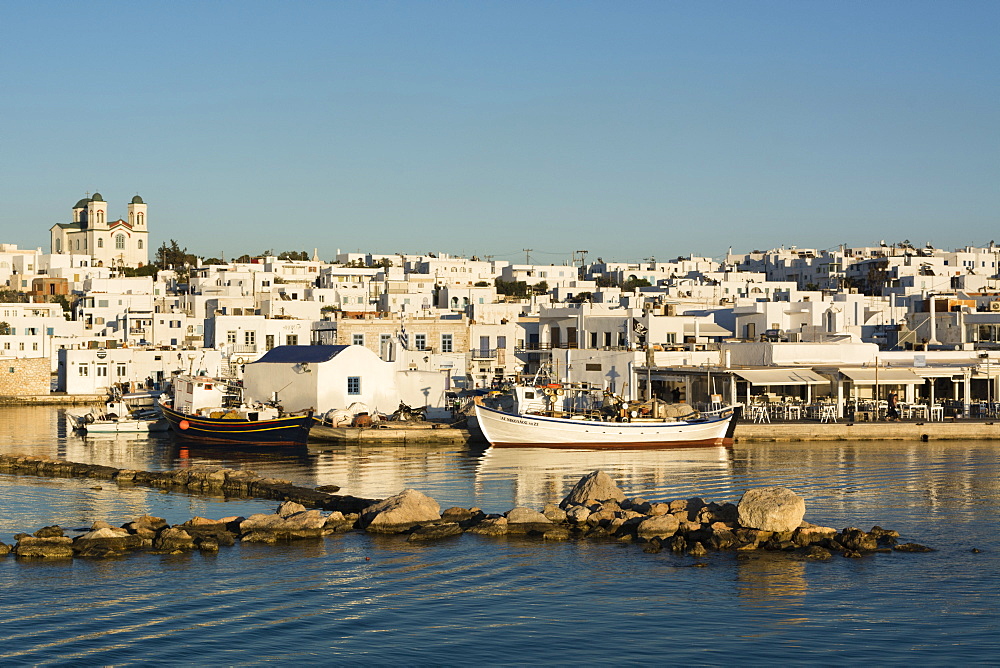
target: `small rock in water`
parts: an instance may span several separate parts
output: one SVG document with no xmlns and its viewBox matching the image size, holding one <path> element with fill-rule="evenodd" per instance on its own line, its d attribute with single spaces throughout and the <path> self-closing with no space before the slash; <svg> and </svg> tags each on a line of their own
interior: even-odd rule
<svg viewBox="0 0 1000 668">
<path fill-rule="evenodd" d="M 916 543 L 905 543 L 894 546 L 893 550 L 904 552 L 921 553 L 934 551 L 933 549 Z"/>
<path fill-rule="evenodd" d="M 336 493 L 341 489 L 340 486 L 334 485 L 321 485 L 323 486 L 315 487 L 316 491 L 327 493 Z"/>
</svg>

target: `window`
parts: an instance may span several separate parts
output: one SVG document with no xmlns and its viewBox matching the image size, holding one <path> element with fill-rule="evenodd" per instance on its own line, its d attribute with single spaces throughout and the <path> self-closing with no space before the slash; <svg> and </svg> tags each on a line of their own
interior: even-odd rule
<svg viewBox="0 0 1000 668">
<path fill-rule="evenodd" d="M 245 331 L 244 333 L 245 345 L 250 346 L 255 345 L 256 341 L 256 331 Z"/>
<path fill-rule="evenodd" d="M 364 338 L 364 334 L 359 334 L 357 333 L 352 335 L 352 345 L 363 346 L 365 345 Z"/>
<path fill-rule="evenodd" d="M 361 378 L 357 376 L 351 376 L 347 378 L 347 395 L 361 395 Z"/>
<path fill-rule="evenodd" d="M 441 334 L 441 353 L 449 353 L 453 352 L 453 334 L 447 333 L 445 334 Z"/>
<path fill-rule="evenodd" d="M 497 349 L 506 349 L 507 345 L 505 336 L 497 336 Z"/>
<path fill-rule="evenodd" d="M 143 250 L 143 242 L 142 240 L 138 240 L 137 243 L 137 248 L 141 250 L 142 248 Z"/>
<path fill-rule="evenodd" d="M 37 351 L 38 349 L 38 344 L 39 343 L 36 342 L 32 343 L 32 349 L 33 351 Z"/>
<path fill-rule="evenodd" d="M 119 234 L 115 236 L 115 243 L 116 249 L 125 249 L 125 234 Z"/>
<path fill-rule="evenodd" d="M 275 339 L 274 335 L 269 334 L 265 336 L 265 349 L 268 351 L 274 348 L 274 343 Z"/>
<path fill-rule="evenodd" d="M 89 375 L 89 367 L 85 365 L 82 365 L 78 368 L 79 376 L 84 377 L 90 376 Z"/>
<path fill-rule="evenodd" d="M 97 243 L 97 247 L 99 248 L 103 248 L 103 240 L 102 238 L 98 238 Z"/>
<path fill-rule="evenodd" d="M 120 377 L 124 377 L 126 374 L 126 365 L 124 364 L 118 364 L 117 367 L 117 375 Z"/>
<path fill-rule="evenodd" d="M 98 377 L 108 377 L 108 367 L 106 364 L 96 365 L 95 375 Z"/>
<path fill-rule="evenodd" d="M 295 334 L 287 334 L 286 337 L 286 345 L 298 345 L 298 336 Z"/>
<path fill-rule="evenodd" d="M 107 300 L 98 300 L 98 307 L 101 308 L 107 308 L 109 305 L 109 301 Z"/>
<path fill-rule="evenodd" d="M 415 350 L 427 350 L 426 341 L 426 334 L 415 334 L 414 339 Z"/>
<path fill-rule="evenodd" d="M 235 344 L 237 341 L 237 331 L 227 331 L 227 340 L 226 338 L 228 344 Z"/>
</svg>

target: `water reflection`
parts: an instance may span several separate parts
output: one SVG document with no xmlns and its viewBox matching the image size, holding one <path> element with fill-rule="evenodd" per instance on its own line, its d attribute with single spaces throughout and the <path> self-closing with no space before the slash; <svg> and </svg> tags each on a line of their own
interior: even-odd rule
<svg viewBox="0 0 1000 668">
<path fill-rule="evenodd" d="M 485 452 L 476 469 L 476 487 L 495 484 L 503 480 L 509 481 L 515 504 L 532 506 L 547 502 L 561 500 L 583 475 L 599 469 L 607 473 L 630 495 L 658 500 L 662 489 L 674 485 L 679 478 L 704 476 L 716 479 L 728 477 L 731 469 L 730 450 L 721 447 L 653 450 L 553 450 L 542 448 L 492 448 Z"/>
<path fill-rule="evenodd" d="M 806 498 L 808 520 L 839 526 L 869 523 L 871 502 L 893 508 L 898 499 L 919 494 L 930 518 L 974 513 L 977 502 L 1000 499 L 1000 483 L 993 473 L 999 455 L 995 442 L 832 442 L 739 444 L 729 449 L 723 447 L 659 450 L 556 450 L 435 444 L 367 443 L 363 445 L 316 444 L 305 448 L 240 448 L 208 446 L 178 440 L 171 434 L 80 435 L 69 430 L 63 408 L 17 406 L 0 408 L 0 453 L 34 455 L 139 470 L 161 470 L 202 465 L 254 470 L 259 475 L 286 479 L 303 486 L 338 485 L 345 494 L 378 499 L 411 487 L 431 495 L 443 505 L 478 506 L 489 512 L 502 512 L 515 505 L 537 507 L 562 498 L 573 484 L 590 471 L 601 469 L 613 476 L 629 497 L 641 496 L 655 501 L 696 496 L 715 501 L 737 500 L 745 489 L 761 486 L 787 486 Z"/>
<path fill-rule="evenodd" d="M 805 576 L 806 562 L 783 555 L 764 554 L 766 555 L 742 555 L 737 561 L 737 588 L 740 604 L 752 608 L 765 608 L 771 611 L 790 611 L 803 606 L 808 589 L 808 583 Z"/>
</svg>

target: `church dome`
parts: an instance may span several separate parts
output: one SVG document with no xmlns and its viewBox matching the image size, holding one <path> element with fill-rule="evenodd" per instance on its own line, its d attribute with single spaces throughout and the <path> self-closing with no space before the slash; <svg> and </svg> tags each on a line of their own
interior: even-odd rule
<svg viewBox="0 0 1000 668">
<path fill-rule="evenodd" d="M 90 201 L 95 202 L 104 202 L 104 200 L 100 193 L 94 193 L 92 197 L 91 196 Z"/>
<path fill-rule="evenodd" d="M 88 203 L 91 201 L 90 198 L 82 198 L 74 205 L 73 209 L 79 209 L 86 208 Z"/>
<path fill-rule="evenodd" d="M 134 204 L 142 204 L 144 203 L 142 199 L 139 195 L 136 195 L 132 198 L 131 203 Z"/>
</svg>

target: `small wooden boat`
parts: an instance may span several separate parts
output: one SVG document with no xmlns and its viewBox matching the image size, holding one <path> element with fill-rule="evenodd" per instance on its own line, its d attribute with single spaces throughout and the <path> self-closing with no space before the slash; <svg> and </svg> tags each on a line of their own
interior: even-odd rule
<svg viewBox="0 0 1000 668">
<path fill-rule="evenodd" d="M 174 379 L 172 398 L 161 397 L 160 407 L 172 431 L 183 438 L 208 444 L 240 444 L 250 446 L 305 445 L 313 422 L 313 410 L 286 413 L 276 403 L 245 402 L 239 387 L 222 380 L 204 376 L 179 376 Z"/>
</svg>

